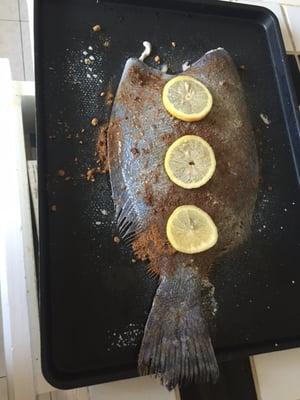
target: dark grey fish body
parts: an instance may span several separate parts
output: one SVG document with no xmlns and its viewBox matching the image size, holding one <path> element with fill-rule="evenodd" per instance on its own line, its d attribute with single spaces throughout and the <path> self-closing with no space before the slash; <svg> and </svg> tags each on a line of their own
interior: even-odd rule
<svg viewBox="0 0 300 400">
<path fill-rule="evenodd" d="M 139 360 L 139 368 L 142 373 L 154 373 L 160 376 L 163 383 L 170 388 L 183 381 L 193 380 L 214 381 L 218 375 L 218 368 L 203 314 L 200 296 L 201 280 L 206 277 L 215 259 L 240 244 L 249 234 L 256 197 L 258 181 L 258 165 L 256 147 L 238 74 L 228 53 L 221 48 L 207 53 L 183 74 L 195 77 L 205 84 L 213 95 L 213 108 L 206 118 L 198 122 L 188 123 L 172 118 L 165 109 L 161 100 L 163 86 L 172 76 L 164 74 L 135 59 L 129 59 L 126 64 L 115 99 L 108 134 L 108 153 L 112 189 L 119 227 L 124 238 L 133 241 L 133 249 L 138 257 L 149 260 L 151 270 L 159 274 L 161 279 L 145 329 Z M 216 155 L 217 167 L 213 178 L 200 189 L 186 190 L 173 184 L 166 175 L 163 165 L 165 154 L 168 148 L 177 138 L 187 134 L 199 135 L 209 142 Z M 219 240 L 212 249 L 192 256 L 175 252 L 167 242 L 165 228 L 168 217 L 177 206 L 192 204 L 200 207 L 210 214 L 219 229 Z"/>
</svg>

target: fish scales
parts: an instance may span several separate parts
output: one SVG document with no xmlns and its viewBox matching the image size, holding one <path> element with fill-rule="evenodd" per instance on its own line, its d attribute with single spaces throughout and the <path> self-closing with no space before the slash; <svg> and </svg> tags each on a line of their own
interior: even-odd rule
<svg viewBox="0 0 300 400">
<path fill-rule="evenodd" d="M 162 91 L 165 84 L 172 76 L 152 68 L 134 58 L 127 61 L 115 98 L 108 133 L 108 155 L 111 183 L 118 224 L 123 237 L 133 243 L 133 250 L 138 258 L 149 261 L 149 269 L 160 276 L 160 282 L 146 326 L 139 358 L 139 365 L 141 373 L 155 373 L 170 390 L 178 383 L 192 379 L 215 380 L 219 374 L 201 304 L 201 280 L 205 279 L 217 259 L 243 242 L 250 235 L 252 217 L 256 199 L 259 173 L 256 146 L 242 87 L 237 71 L 229 54 L 222 48 L 207 53 L 183 73 L 200 80 L 211 91 L 213 98 L 213 107 L 207 117 L 197 122 L 184 122 L 174 118 L 165 110 L 162 101 Z M 215 173 L 207 184 L 197 189 L 187 190 L 172 184 L 164 170 L 164 158 L 169 145 L 180 137 L 187 134 L 198 135 L 205 139 L 214 149 L 217 165 Z M 211 215 L 218 229 L 219 239 L 214 247 L 202 253 L 191 255 L 175 252 L 167 241 L 166 224 L 169 216 L 176 207 L 187 204 L 196 205 Z"/>
</svg>

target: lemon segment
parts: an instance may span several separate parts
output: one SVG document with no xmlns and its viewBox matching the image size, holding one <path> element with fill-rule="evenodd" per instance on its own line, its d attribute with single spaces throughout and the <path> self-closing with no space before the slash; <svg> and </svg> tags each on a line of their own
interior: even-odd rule
<svg viewBox="0 0 300 400">
<path fill-rule="evenodd" d="M 181 120 L 189 122 L 198 121 L 204 118 L 208 114 L 212 107 L 213 102 L 212 95 L 205 85 L 196 79 L 188 76 L 178 76 L 173 78 L 166 83 L 163 90 L 162 99 L 164 106 L 171 115 Z"/>
<path fill-rule="evenodd" d="M 216 226 L 211 217 L 203 210 L 193 205 L 184 205 L 175 209 L 168 219 L 166 228 L 167 238 L 174 249 L 182 253 L 191 254 L 199 253 L 207 250 L 215 245 L 218 239 L 218 231 Z"/>
<path fill-rule="evenodd" d="M 214 174 L 216 167 L 216 161 L 213 149 L 211 147 L 205 140 L 198 136 L 194 135 L 185 135 L 176 140 L 168 149 L 165 156 L 164 166 L 167 174 L 171 181 L 181 187 L 187 189 L 198 188 L 205 184 Z"/>
</svg>

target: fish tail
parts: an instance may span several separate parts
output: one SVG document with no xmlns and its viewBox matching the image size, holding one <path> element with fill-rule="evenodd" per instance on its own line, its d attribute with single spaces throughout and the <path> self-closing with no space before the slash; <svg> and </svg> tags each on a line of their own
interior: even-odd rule
<svg viewBox="0 0 300 400">
<path fill-rule="evenodd" d="M 139 355 L 139 371 L 141 375 L 152 374 L 161 379 L 162 384 L 171 390 L 178 384 L 186 382 L 216 382 L 219 375 L 219 370 L 206 322 L 203 314 L 200 295 L 201 291 L 201 283 L 198 274 L 191 267 L 179 268 L 171 275 L 163 276 L 156 293 L 146 325 Z"/>
</svg>

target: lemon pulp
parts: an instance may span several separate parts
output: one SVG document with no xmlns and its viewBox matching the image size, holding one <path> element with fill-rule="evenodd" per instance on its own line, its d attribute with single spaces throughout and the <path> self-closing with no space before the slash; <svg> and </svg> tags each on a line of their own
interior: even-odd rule
<svg viewBox="0 0 300 400">
<path fill-rule="evenodd" d="M 163 103 L 168 112 L 173 116 L 181 120 L 191 122 L 200 120 L 206 116 L 211 109 L 213 102 L 212 95 L 205 85 L 196 79 L 188 76 L 181 76 L 183 75 L 170 79 L 164 87 L 162 98 Z"/>
<path fill-rule="evenodd" d="M 197 188 L 205 184 L 214 174 L 216 167 L 216 161 L 213 149 L 211 147 L 205 140 L 198 136 L 194 135 L 185 135 L 176 140 L 168 149 L 164 161 L 165 170 L 171 181 L 181 187 L 188 189 Z"/>
<path fill-rule="evenodd" d="M 176 208 L 170 216 L 167 222 L 166 232 L 168 240 L 174 249 L 180 252 L 188 254 L 193 254 L 205 251 L 214 246 L 218 239 L 218 233 L 217 228 L 211 217 L 202 209 L 193 205 L 184 205 Z"/>
</svg>

